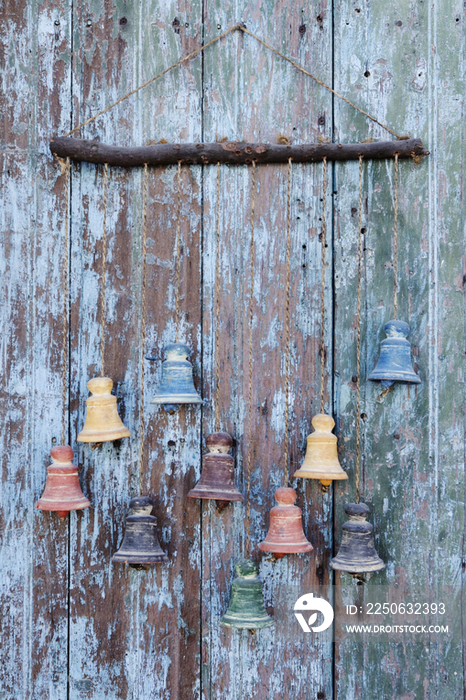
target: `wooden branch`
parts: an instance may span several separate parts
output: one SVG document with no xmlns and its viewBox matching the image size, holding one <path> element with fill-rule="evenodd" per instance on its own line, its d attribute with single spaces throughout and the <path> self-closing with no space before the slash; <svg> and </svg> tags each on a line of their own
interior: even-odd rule
<svg viewBox="0 0 466 700">
<path fill-rule="evenodd" d="M 422 157 L 430 153 L 424 149 L 420 139 L 395 140 L 384 142 L 373 142 L 346 144 L 324 143 L 288 145 L 229 142 L 202 144 L 158 144 L 140 147 L 123 147 L 106 145 L 101 142 L 62 137 L 51 140 L 50 147 L 52 154 L 64 158 L 68 157 L 73 160 L 113 166 L 130 167 L 141 167 L 146 163 L 151 166 L 173 165 L 180 161 L 184 164 L 214 164 L 218 162 L 234 165 L 249 164 L 254 160 L 257 164 L 286 163 L 290 157 L 295 162 L 320 162 L 325 156 L 330 161 L 358 160 L 359 155 L 363 155 L 365 160 L 393 158 L 397 153 L 399 158 Z"/>
</svg>

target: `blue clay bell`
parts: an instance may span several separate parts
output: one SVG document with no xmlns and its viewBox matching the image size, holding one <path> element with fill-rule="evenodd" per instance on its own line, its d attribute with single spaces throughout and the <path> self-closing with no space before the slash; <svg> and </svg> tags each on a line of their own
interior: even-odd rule
<svg viewBox="0 0 466 700">
<path fill-rule="evenodd" d="M 391 320 L 385 324 L 384 329 L 388 337 L 381 342 L 380 356 L 377 364 L 375 368 L 369 376 L 369 380 L 382 382 L 381 383 L 384 388 L 389 388 L 395 381 L 406 383 L 417 384 L 421 381 L 414 371 L 411 358 L 411 346 L 408 340 L 406 339 L 410 331 L 410 327 L 406 322 L 397 320 Z"/>
<path fill-rule="evenodd" d="M 162 404 L 167 412 L 173 412 L 179 409 L 179 404 L 202 404 L 202 400 L 196 391 L 193 380 L 193 369 L 191 364 L 187 359 L 190 352 L 188 345 L 180 343 L 174 343 L 166 346 L 164 351 L 166 358 L 162 364 L 162 377 L 158 390 L 150 402 L 153 404 Z M 152 360 L 157 359 L 150 357 L 146 359 Z"/>
</svg>

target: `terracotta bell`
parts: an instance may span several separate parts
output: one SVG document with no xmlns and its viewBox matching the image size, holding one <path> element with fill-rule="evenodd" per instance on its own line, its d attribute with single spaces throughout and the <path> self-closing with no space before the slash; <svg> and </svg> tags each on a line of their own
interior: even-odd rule
<svg viewBox="0 0 466 700">
<path fill-rule="evenodd" d="M 348 476 L 340 465 L 337 452 L 337 438 L 332 432 L 335 425 L 335 421 L 331 416 L 324 414 L 317 414 L 311 421 L 314 431 L 307 438 L 307 448 L 305 457 L 301 468 L 294 473 L 294 478 L 302 478 L 319 479 L 326 489 L 331 484 L 333 480 L 347 480 Z"/>
<path fill-rule="evenodd" d="M 349 520 L 342 525 L 342 541 L 337 556 L 330 561 L 331 569 L 352 573 L 362 573 L 378 571 L 384 569 L 385 565 L 376 552 L 373 537 L 373 525 L 365 521 L 370 511 L 368 506 L 362 503 L 357 504 L 353 503 L 345 506 L 345 513 L 349 516 Z"/>
<path fill-rule="evenodd" d="M 111 392 L 113 385 L 113 381 L 107 377 L 98 377 L 90 380 L 87 384 L 87 386 L 92 395 L 86 400 L 87 412 L 86 419 L 83 429 L 79 434 L 77 438 L 77 442 L 92 443 L 99 443 L 116 440 L 125 437 L 130 437 L 130 433 L 121 420 L 118 414 L 117 407 L 117 399 Z"/>
<path fill-rule="evenodd" d="M 413 384 L 419 384 L 421 381 L 414 371 L 411 358 L 411 346 L 407 338 L 410 331 L 410 327 L 406 322 L 397 320 L 391 320 L 385 324 L 384 329 L 387 336 L 381 343 L 380 354 L 379 359 L 375 368 L 369 376 L 369 380 L 376 381 L 380 381 L 384 388 L 389 388 L 395 381 Z"/>
<path fill-rule="evenodd" d="M 188 498 L 215 499 L 220 506 L 226 505 L 230 501 L 243 501 L 243 497 L 236 487 L 233 479 L 234 459 L 228 452 L 233 444 L 233 439 L 227 432 L 217 432 L 207 436 L 206 443 L 209 453 L 203 456 L 202 473 L 200 479 L 193 489 L 188 493 Z"/>
<path fill-rule="evenodd" d="M 46 511 L 56 511 L 61 518 L 65 518 L 70 511 L 84 509 L 90 507 L 91 503 L 83 494 L 79 483 L 78 467 L 72 463 L 74 452 L 70 446 L 65 445 L 53 447 L 50 454 L 53 464 L 47 468 L 47 477 L 44 492 L 36 504 L 36 508 Z"/>
<path fill-rule="evenodd" d="M 235 565 L 235 570 L 238 576 L 233 581 L 230 603 L 227 611 L 220 621 L 222 626 L 255 630 L 271 626 L 275 623 L 267 614 L 263 600 L 262 589 L 263 584 L 258 575 L 258 565 L 250 559 L 243 559 Z"/>
<path fill-rule="evenodd" d="M 152 498 L 143 496 L 132 499 L 129 504 L 132 514 L 126 518 L 126 527 L 124 537 L 119 549 L 112 557 L 112 561 L 126 563 L 135 566 L 168 561 L 168 556 L 161 549 L 156 532 L 157 519 L 151 513 L 154 504 Z"/>
<path fill-rule="evenodd" d="M 171 412 L 178 410 L 179 404 L 202 404 L 202 400 L 195 390 L 193 379 L 193 369 L 191 364 L 187 359 L 190 352 L 188 345 L 180 343 L 174 343 L 166 346 L 164 351 L 166 358 L 162 364 L 162 377 L 158 390 L 150 402 L 153 404 L 163 404 L 166 411 Z M 157 359 L 149 357 L 149 361 Z"/>
<path fill-rule="evenodd" d="M 270 526 L 265 540 L 259 544 L 259 550 L 273 553 L 276 558 L 282 558 L 285 554 L 309 552 L 313 550 L 313 546 L 307 539 L 304 533 L 302 523 L 302 512 L 300 508 L 294 505 L 297 497 L 296 490 L 282 487 L 275 491 L 274 497 L 278 504 L 270 510 Z"/>
</svg>

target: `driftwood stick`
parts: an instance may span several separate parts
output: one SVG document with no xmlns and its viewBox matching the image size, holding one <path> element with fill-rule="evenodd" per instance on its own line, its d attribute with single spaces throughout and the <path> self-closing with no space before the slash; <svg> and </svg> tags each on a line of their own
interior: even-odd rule
<svg viewBox="0 0 466 700">
<path fill-rule="evenodd" d="M 290 157 L 295 162 L 319 162 L 325 157 L 330 161 L 357 160 L 361 154 L 366 160 L 393 158 L 396 153 L 399 158 L 420 157 L 430 154 L 423 147 L 421 139 L 411 139 L 347 144 L 325 143 L 289 145 L 228 142 L 201 144 L 158 144 L 140 147 L 123 147 L 106 145 L 101 142 L 62 137 L 58 137 L 50 141 L 50 149 L 53 155 L 79 161 L 125 167 L 141 167 L 146 163 L 151 166 L 173 165 L 180 161 L 184 164 L 214 164 L 219 162 L 233 165 L 249 164 L 254 160 L 257 164 L 286 163 Z"/>
</svg>

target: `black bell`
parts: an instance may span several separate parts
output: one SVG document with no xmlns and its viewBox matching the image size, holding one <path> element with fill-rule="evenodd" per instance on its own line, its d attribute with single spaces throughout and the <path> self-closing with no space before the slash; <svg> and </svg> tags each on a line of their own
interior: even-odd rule
<svg viewBox="0 0 466 700">
<path fill-rule="evenodd" d="M 131 499 L 129 506 L 134 513 L 127 517 L 125 534 L 119 550 L 113 555 L 112 561 L 126 563 L 132 565 L 142 565 L 168 561 L 168 557 L 162 550 L 159 544 L 156 532 L 157 519 L 150 514 L 154 504 L 150 497 L 139 497 Z"/>
<path fill-rule="evenodd" d="M 408 340 L 406 339 L 410 331 L 410 327 L 406 322 L 397 320 L 391 320 L 385 324 L 384 329 L 388 337 L 381 342 L 380 355 L 377 365 L 368 378 L 373 381 L 380 381 L 384 388 L 389 388 L 395 381 L 414 384 L 418 384 L 421 381 L 414 371 L 411 358 L 411 346 Z"/>
<path fill-rule="evenodd" d="M 345 513 L 349 516 L 349 520 L 342 525 L 342 542 L 337 556 L 329 562 L 332 569 L 354 574 L 378 571 L 384 569 L 385 565 L 376 552 L 373 537 L 373 525 L 365 521 L 370 511 L 368 506 L 363 503 L 353 503 L 345 506 Z"/>
</svg>

